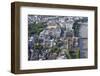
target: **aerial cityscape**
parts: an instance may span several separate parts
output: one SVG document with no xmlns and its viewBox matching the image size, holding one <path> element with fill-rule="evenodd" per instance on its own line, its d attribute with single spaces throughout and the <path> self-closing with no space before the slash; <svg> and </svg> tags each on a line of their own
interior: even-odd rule
<svg viewBox="0 0 100 76">
<path fill-rule="evenodd" d="M 88 17 L 76 16 L 61 16 L 39 15 L 28 15 L 28 59 L 29 61 L 36 60 L 50 60 L 67 59 L 77 59 L 88 58 Z"/>
</svg>

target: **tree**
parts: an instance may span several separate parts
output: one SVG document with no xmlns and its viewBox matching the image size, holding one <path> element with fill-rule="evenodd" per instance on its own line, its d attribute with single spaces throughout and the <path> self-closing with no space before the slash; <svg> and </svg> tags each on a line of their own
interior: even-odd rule
<svg viewBox="0 0 100 76">
<path fill-rule="evenodd" d="M 46 27 L 42 24 L 44 23 L 38 23 L 34 22 L 33 24 L 29 24 L 28 30 L 29 36 L 33 33 L 37 35 L 39 35 L 41 31 L 44 31 L 42 30 Z"/>
<path fill-rule="evenodd" d="M 60 48 L 56 46 L 53 46 L 51 49 L 52 54 L 53 53 L 57 53 L 60 52 Z"/>
</svg>

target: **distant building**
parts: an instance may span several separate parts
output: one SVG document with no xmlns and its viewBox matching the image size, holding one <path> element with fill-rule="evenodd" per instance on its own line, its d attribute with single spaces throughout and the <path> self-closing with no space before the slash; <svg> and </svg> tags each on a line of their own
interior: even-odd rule
<svg viewBox="0 0 100 76">
<path fill-rule="evenodd" d="M 85 23 L 81 23 L 81 24 L 79 32 L 80 39 L 79 42 L 80 46 L 79 44 L 80 48 L 80 57 L 83 58 L 87 58 L 88 56 L 88 24 L 84 22 Z"/>
</svg>

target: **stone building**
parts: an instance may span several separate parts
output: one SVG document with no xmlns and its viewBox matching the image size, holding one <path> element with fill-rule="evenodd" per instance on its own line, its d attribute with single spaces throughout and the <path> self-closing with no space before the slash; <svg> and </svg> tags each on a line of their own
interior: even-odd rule
<svg viewBox="0 0 100 76">
<path fill-rule="evenodd" d="M 80 43 L 80 50 L 81 48 L 80 54 L 81 58 L 87 58 L 88 56 L 88 24 L 86 23 L 81 23 L 80 30 L 79 31 L 80 33 L 79 34 L 80 38 L 79 43 L 80 41 L 79 45 Z"/>
</svg>

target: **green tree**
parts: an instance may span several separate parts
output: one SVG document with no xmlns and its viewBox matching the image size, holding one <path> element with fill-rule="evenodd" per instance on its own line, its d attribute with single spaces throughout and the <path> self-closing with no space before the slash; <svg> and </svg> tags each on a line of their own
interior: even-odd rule
<svg viewBox="0 0 100 76">
<path fill-rule="evenodd" d="M 81 49 L 77 48 L 76 53 L 76 58 L 80 58 L 80 50 Z"/>
<path fill-rule="evenodd" d="M 56 46 L 54 46 L 51 48 L 51 52 L 54 53 L 59 53 L 60 52 L 60 48 Z"/>
<path fill-rule="evenodd" d="M 62 49 L 65 51 L 65 54 L 68 59 L 72 59 L 71 54 L 70 56 L 69 50 L 65 48 L 66 49 Z"/>
<path fill-rule="evenodd" d="M 45 27 L 43 23 L 38 23 L 34 22 L 33 24 L 29 24 L 28 28 L 28 32 L 30 36 L 32 32 L 33 33 L 37 35 L 39 35 L 42 30 L 43 32 L 44 27 Z"/>
</svg>

